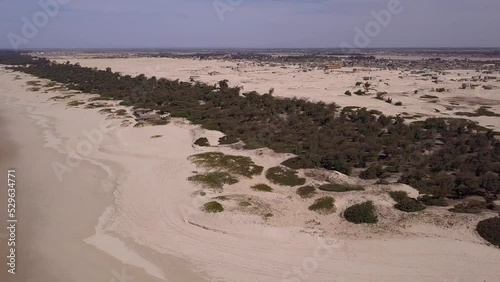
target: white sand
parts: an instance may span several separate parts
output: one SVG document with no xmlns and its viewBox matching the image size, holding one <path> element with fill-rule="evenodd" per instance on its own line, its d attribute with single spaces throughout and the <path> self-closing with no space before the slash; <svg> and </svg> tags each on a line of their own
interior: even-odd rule
<svg viewBox="0 0 500 282">
<path fill-rule="evenodd" d="M 366 192 L 347 193 L 336 197 L 337 213 L 323 217 L 306 209 L 312 201 L 300 199 L 292 188 L 278 187 L 271 193 L 256 192 L 249 189 L 252 183 L 267 182 L 262 176 L 224 188 L 224 194 L 231 199 L 223 202 L 227 210 L 222 213 L 210 216 L 198 208 L 218 194 L 208 191 L 204 197 L 195 194 L 200 188 L 185 179 L 200 169 L 187 161 L 188 156 L 199 152 L 213 151 L 250 156 L 258 164 L 270 168 L 288 157 L 263 150 L 238 151 L 224 147 L 197 148 L 191 145 L 199 136 L 207 136 L 212 142 L 222 135 L 217 132 L 208 132 L 179 119 L 165 126 L 137 128 L 120 126 L 122 119 L 110 119 L 113 128 L 78 167 L 64 175 L 64 184 L 57 184 L 54 174 L 34 175 L 33 179 L 40 179 L 41 184 L 66 187 L 78 196 L 78 189 L 92 189 L 93 196 L 108 195 L 105 191 L 112 191 L 114 198 L 112 202 L 93 205 L 91 200 L 82 201 L 89 207 L 80 209 L 72 209 L 71 202 L 57 207 L 58 217 L 70 220 L 92 211 L 96 231 L 86 229 L 82 233 L 70 226 L 59 226 L 46 233 L 52 235 L 59 230 L 69 231 L 61 235 L 68 240 L 78 238 L 92 244 L 74 251 L 79 254 L 95 247 L 102 250 L 88 255 L 99 263 L 105 254 L 119 259 L 136 277 L 136 281 L 158 281 L 158 277 L 170 281 L 196 281 L 202 277 L 212 281 L 497 281 L 500 276 L 500 250 L 486 245 L 473 229 L 478 220 L 492 215 L 455 215 L 439 209 L 429 209 L 417 217 L 396 211 L 392 208 L 393 202 L 387 195 L 387 189 L 398 190 L 402 187 L 369 186 Z M 66 145 L 74 149 L 86 139 L 81 130 L 95 130 L 106 116 L 98 113 L 99 109 L 84 109 L 64 106 L 68 101 L 85 99 L 89 96 L 78 95 L 61 102 L 47 102 L 49 98 L 62 93 L 27 92 L 20 89 L 32 77 L 12 82 L 16 74 L 2 74 L 0 86 L 10 90 L 0 95 L 21 99 L 15 103 L 32 109 L 32 115 L 42 116 L 51 121 L 51 143 L 44 151 L 56 149 L 63 154 L 67 152 Z M 340 216 L 340 212 L 352 203 L 374 199 L 382 221 L 376 226 L 359 226 L 346 223 Z M 87 273 L 84 267 L 76 265 L 66 271 L 76 281 L 109 281 L 95 278 L 96 273 Z M 236 204 L 243 199 L 248 200 L 258 207 L 257 211 L 241 209 Z M 110 66 L 119 71 L 113 64 L 120 60 L 107 60 L 100 65 L 90 60 L 81 63 L 99 67 Z M 57 267 L 70 265 L 59 257 L 53 260 Z M 272 212 L 274 216 L 269 220 L 264 220 L 261 213 Z M 129 61 L 128 68 L 140 68 L 138 61 Z M 95 186 L 87 187 L 81 185 L 91 177 Z M 48 167 L 51 161 L 41 158 L 40 165 Z M 345 176 L 340 176 L 346 181 L 359 181 Z M 101 174 L 93 176 L 90 172 L 99 170 Z M 356 96 L 344 99 L 365 99 Z M 62 196 L 52 193 L 55 200 Z M 113 262 L 117 271 L 122 269 Z M 163 136 L 152 140 L 153 135 Z"/>
</svg>

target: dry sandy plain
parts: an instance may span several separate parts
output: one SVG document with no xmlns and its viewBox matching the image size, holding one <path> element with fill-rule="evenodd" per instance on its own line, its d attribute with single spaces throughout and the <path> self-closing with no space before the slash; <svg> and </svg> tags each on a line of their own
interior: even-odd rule
<svg viewBox="0 0 500 282">
<path fill-rule="evenodd" d="M 256 164 L 269 168 L 278 164 L 289 156 L 264 150 L 237 150 L 227 146 L 198 147 L 191 144 L 204 135 L 214 145 L 223 133 L 204 130 L 183 120 L 175 120 L 164 126 L 133 128 L 133 118 L 113 114 L 118 109 L 131 110 L 114 104 L 109 104 L 110 112 L 105 113 L 98 109 L 85 109 L 85 105 L 67 106 L 72 101 L 86 102 L 93 96 L 45 88 L 46 81 L 40 80 L 41 91 L 30 91 L 26 83 L 37 78 L 0 69 L 0 104 L 5 133 L 18 148 L 16 156 L 9 156 L 24 184 L 20 193 L 19 274 L 15 280 L 4 280 L 0 273 L 0 281 L 298 281 L 498 281 L 500 277 L 500 250 L 489 245 L 474 232 L 477 221 L 495 215 L 486 213 L 479 215 L 452 214 L 441 208 L 429 208 L 418 215 L 405 214 L 392 208 L 394 202 L 386 193 L 390 190 L 406 190 L 415 196 L 417 191 L 405 185 L 377 186 L 331 171 L 322 177 L 353 184 L 366 184 L 366 191 L 335 194 L 337 212 L 332 215 L 320 215 L 308 210 L 311 200 L 301 199 L 293 189 L 274 185 L 271 193 L 257 192 L 248 188 L 254 183 L 270 183 L 262 176 L 224 187 L 222 194 L 203 189 L 186 179 L 199 169 L 187 160 L 189 156 L 201 152 L 214 151 L 251 157 Z M 491 106 L 490 110 L 500 113 L 500 90 L 457 90 L 462 83 L 450 80 L 477 75 L 472 72 L 454 71 L 442 76 L 439 85 L 411 73 L 374 70 L 352 73 L 348 70 L 327 74 L 318 70 L 304 72 L 297 67 L 261 67 L 249 62 L 198 61 L 183 59 L 78 59 L 81 65 L 102 68 L 109 67 L 124 74 L 140 74 L 186 80 L 190 78 L 211 83 L 227 78 L 232 85 L 242 85 L 245 91 L 255 90 L 263 92 L 275 87 L 275 95 L 303 97 L 337 103 L 342 106 L 363 106 L 390 114 L 433 116 L 453 116 L 456 111 L 471 112 L 483 105 Z M 348 205 L 367 200 L 374 200 L 381 221 L 375 226 L 352 225 L 344 221 L 339 215 Z M 389 96 L 404 104 L 399 108 L 369 96 L 343 95 L 346 90 L 358 90 L 353 86 L 365 76 L 377 77 L 372 82 L 377 91 L 387 91 Z M 206 214 L 199 207 L 216 196 L 226 196 L 225 211 L 218 214 Z M 499 117 L 474 117 L 481 125 L 500 130 Z M 419 96 L 426 94 L 440 96 L 434 104 Z M 435 93 L 430 90 L 437 87 L 449 88 L 451 92 Z M 322 178 L 307 176 L 307 183 L 320 183 Z M 251 207 L 238 206 L 242 200 L 251 202 Z M 301 175 L 310 175 L 309 171 L 300 171 Z M 265 213 L 272 213 L 273 217 L 265 218 Z M 210 75 L 213 70 L 221 74 Z M 499 82 L 487 82 L 498 86 Z"/>
</svg>

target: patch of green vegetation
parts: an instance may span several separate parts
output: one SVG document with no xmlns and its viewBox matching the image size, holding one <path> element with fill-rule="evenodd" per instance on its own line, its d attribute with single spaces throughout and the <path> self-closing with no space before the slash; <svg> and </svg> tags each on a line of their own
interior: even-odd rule
<svg viewBox="0 0 500 282">
<path fill-rule="evenodd" d="M 209 147 L 210 145 L 209 140 L 205 137 L 200 137 L 202 138 L 198 138 L 194 143 L 196 145 L 202 147 Z"/>
<path fill-rule="evenodd" d="M 203 210 L 208 213 L 218 213 L 224 211 L 223 205 L 216 201 L 212 201 L 203 205 Z"/>
<path fill-rule="evenodd" d="M 324 184 L 318 187 L 319 190 L 331 192 L 344 192 L 357 191 L 361 191 L 365 190 L 362 186 L 358 186 L 346 184 L 330 183 L 328 184 Z"/>
<path fill-rule="evenodd" d="M 61 96 L 55 96 L 49 99 L 49 100 L 58 101 L 67 99 L 72 97 L 75 95 L 65 95 Z"/>
<path fill-rule="evenodd" d="M 359 177 L 362 179 L 376 179 L 382 177 L 384 173 L 382 166 L 378 165 L 371 165 L 365 170 L 360 173 Z"/>
<path fill-rule="evenodd" d="M 304 185 L 307 179 L 297 176 L 298 172 L 294 170 L 281 166 L 277 166 L 268 169 L 266 173 L 266 178 L 274 184 L 286 186 L 297 186 Z"/>
<path fill-rule="evenodd" d="M 239 142 L 239 139 L 237 137 L 233 136 L 224 136 L 220 138 L 219 139 L 218 141 L 220 145 L 226 145 L 233 144 Z"/>
<path fill-rule="evenodd" d="M 214 172 L 208 172 L 204 174 L 199 174 L 189 177 L 187 180 L 192 181 L 205 187 L 213 189 L 218 190 L 222 189 L 225 184 L 231 185 L 238 183 L 238 179 L 227 172 L 216 171 Z"/>
<path fill-rule="evenodd" d="M 218 196 L 213 199 L 224 201 L 226 201 L 230 199 L 226 196 Z"/>
<path fill-rule="evenodd" d="M 154 139 L 160 138 L 164 135 L 154 135 L 149 138 Z"/>
<path fill-rule="evenodd" d="M 54 87 L 58 84 L 56 82 L 50 81 L 52 82 L 47 82 L 49 83 L 45 84 L 45 87 L 52 88 L 50 87 Z"/>
<path fill-rule="evenodd" d="M 67 103 L 67 106 L 71 106 L 74 107 L 79 106 L 85 104 L 85 102 L 79 101 L 71 101 Z"/>
<path fill-rule="evenodd" d="M 396 106 L 402 106 L 403 105 L 402 102 L 399 101 L 394 104 Z"/>
<path fill-rule="evenodd" d="M 344 211 L 343 215 L 346 220 L 352 223 L 359 224 L 367 223 L 368 224 L 374 224 L 378 222 L 378 218 L 375 212 L 375 208 L 372 201 L 368 201 L 363 203 L 354 205 L 349 207 Z"/>
<path fill-rule="evenodd" d="M 271 192 L 273 191 L 272 187 L 268 186 L 270 185 L 262 184 L 256 184 L 251 187 L 252 190 L 266 192 Z"/>
<path fill-rule="evenodd" d="M 272 213 L 267 213 L 263 216 L 267 219 L 268 219 L 274 216 Z"/>
<path fill-rule="evenodd" d="M 316 194 L 316 189 L 314 186 L 310 185 L 306 186 L 304 186 L 297 189 L 296 193 L 302 198 L 311 198 L 315 196 Z"/>
<path fill-rule="evenodd" d="M 493 218 L 489 218 L 481 221 L 477 224 L 476 229 L 476 230 L 481 237 L 490 243 L 498 247 L 500 247 L 500 217 L 495 217 Z"/>
<path fill-rule="evenodd" d="M 31 80 L 33 81 L 28 81 L 25 83 L 29 86 L 41 86 L 41 81 L 39 80 Z"/>
<path fill-rule="evenodd" d="M 460 203 L 455 205 L 454 207 L 449 209 L 449 211 L 457 213 L 464 213 L 477 214 L 482 212 L 483 210 L 487 208 L 487 203 L 483 201 L 473 200 L 471 200 L 466 203 Z"/>
<path fill-rule="evenodd" d="M 190 157 L 191 161 L 197 165 L 208 169 L 221 171 L 225 171 L 230 173 L 244 176 L 250 178 L 256 175 L 260 175 L 263 171 L 263 167 L 255 164 L 250 157 L 228 155 L 218 152 L 206 152 L 208 153 L 197 154 Z"/>
<path fill-rule="evenodd" d="M 412 198 L 410 198 L 406 192 L 402 191 L 392 191 L 388 194 L 398 203 L 395 204 L 395 208 L 404 212 L 416 212 L 421 211 L 426 209 L 426 206 L 421 203 L 416 199 Z"/>
<path fill-rule="evenodd" d="M 334 202 L 335 202 L 334 198 L 326 196 L 315 200 L 314 204 L 310 205 L 308 209 L 312 211 L 314 211 L 320 214 L 330 214 L 335 212 L 335 207 Z"/>
<path fill-rule="evenodd" d="M 253 205 L 251 203 L 246 201 L 243 201 L 239 203 L 239 206 L 242 207 L 248 207 Z"/>
<path fill-rule="evenodd" d="M 134 127 L 139 128 L 147 126 L 157 126 L 164 125 L 168 124 L 168 120 L 154 119 L 156 120 L 150 120 L 140 121 L 135 124 Z"/>
<path fill-rule="evenodd" d="M 104 109 L 99 110 L 99 113 L 104 114 L 110 114 L 112 113 L 112 109 L 108 108 Z"/>
<path fill-rule="evenodd" d="M 428 94 L 421 96 L 420 97 L 420 98 L 427 99 L 437 99 L 440 97 L 432 95 L 426 95 Z"/>
<path fill-rule="evenodd" d="M 436 197 L 428 195 L 425 195 L 418 198 L 419 201 L 428 206 L 437 206 L 444 207 L 448 206 L 447 200 L 441 197 Z"/>
<path fill-rule="evenodd" d="M 378 185 L 389 185 L 390 183 L 390 182 L 384 179 L 380 179 L 373 184 Z"/>
<path fill-rule="evenodd" d="M 85 109 L 92 109 L 99 108 L 107 107 L 111 106 L 107 104 L 94 103 L 90 103 L 85 106 Z"/>
<path fill-rule="evenodd" d="M 481 107 L 474 112 L 475 113 L 463 112 L 456 112 L 455 114 L 459 116 L 476 117 L 484 116 L 493 117 L 500 117 L 500 114 L 498 114 L 489 110 L 488 111 L 488 107 Z"/>
<path fill-rule="evenodd" d="M 344 94 L 348 96 L 352 96 L 352 95 L 351 91 L 347 90 Z"/>
<path fill-rule="evenodd" d="M 127 114 L 127 111 L 124 109 L 120 109 L 118 110 L 117 110 L 113 113 L 118 116 L 123 116 Z"/>
</svg>

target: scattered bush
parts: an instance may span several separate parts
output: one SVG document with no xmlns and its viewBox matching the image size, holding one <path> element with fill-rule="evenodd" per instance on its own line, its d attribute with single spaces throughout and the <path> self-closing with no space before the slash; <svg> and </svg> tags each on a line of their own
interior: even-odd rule
<svg viewBox="0 0 500 282">
<path fill-rule="evenodd" d="M 330 214 L 335 212 L 334 199 L 335 198 L 329 197 L 323 197 L 318 199 L 307 209 L 314 211 L 321 214 Z"/>
<path fill-rule="evenodd" d="M 402 102 L 399 101 L 394 104 L 396 106 L 402 106 Z"/>
<path fill-rule="evenodd" d="M 84 102 L 80 101 L 71 101 L 67 103 L 68 106 L 72 106 L 72 107 L 81 105 L 85 104 Z"/>
<path fill-rule="evenodd" d="M 274 190 L 271 187 L 265 184 L 256 184 L 251 187 L 251 189 L 258 191 L 267 192 L 271 192 Z"/>
<path fill-rule="evenodd" d="M 330 184 L 325 184 L 318 187 L 319 190 L 331 192 L 341 192 L 358 191 L 362 191 L 366 189 L 362 188 L 364 187 L 345 184 L 329 183 Z"/>
<path fill-rule="evenodd" d="M 417 200 L 418 199 L 410 198 L 408 195 L 405 191 L 393 191 L 389 192 L 390 196 L 397 202 L 395 206 L 394 207 L 399 210 L 406 212 L 416 212 L 424 210 L 426 207 Z"/>
<path fill-rule="evenodd" d="M 212 201 L 203 205 L 203 210 L 208 213 L 218 213 L 224 211 L 224 209 L 222 205 L 216 201 Z"/>
<path fill-rule="evenodd" d="M 460 203 L 449 209 L 449 211 L 457 213 L 468 213 L 477 214 L 482 212 L 482 210 L 486 209 L 487 205 L 485 201 L 470 200 L 469 202 L 465 203 Z"/>
<path fill-rule="evenodd" d="M 353 93 L 360 96 L 365 95 L 365 92 L 360 89 L 355 92 Z"/>
<path fill-rule="evenodd" d="M 207 147 L 211 145 L 210 144 L 207 138 L 203 137 L 202 138 L 198 138 L 194 143 L 195 145 L 203 147 Z"/>
<path fill-rule="evenodd" d="M 316 189 L 314 186 L 310 185 L 306 186 L 305 186 L 298 188 L 296 192 L 300 197 L 305 198 L 312 198 L 316 193 Z"/>
<path fill-rule="evenodd" d="M 425 94 L 427 95 L 420 96 L 420 98 L 427 99 L 436 99 L 440 98 L 437 96 L 429 95 Z"/>
<path fill-rule="evenodd" d="M 346 220 L 352 223 L 359 224 L 366 223 L 373 224 L 378 222 L 378 218 L 375 212 L 375 208 L 372 201 L 368 201 L 363 203 L 354 205 L 349 207 L 344 211 L 343 215 Z"/>
<path fill-rule="evenodd" d="M 231 185 L 237 183 L 238 183 L 238 179 L 226 172 L 216 171 L 218 172 L 210 172 L 203 174 L 199 174 L 189 177 L 188 180 L 204 186 L 205 187 L 215 189 L 222 189 L 225 184 Z"/>
<path fill-rule="evenodd" d="M 154 139 L 160 138 L 163 136 L 161 135 L 154 135 L 149 138 Z"/>
<path fill-rule="evenodd" d="M 348 96 L 352 96 L 352 94 L 348 89 L 344 94 Z"/>
<path fill-rule="evenodd" d="M 387 181 L 388 180 L 382 179 L 380 179 L 373 184 L 378 185 L 388 185 L 391 183 Z"/>
<path fill-rule="evenodd" d="M 425 195 L 418 198 L 419 201 L 428 206 L 439 206 L 444 207 L 448 206 L 446 199 L 440 197 L 436 197 L 428 195 Z"/>
<path fill-rule="evenodd" d="M 297 171 L 281 166 L 276 166 L 278 167 L 273 167 L 267 170 L 266 174 L 266 178 L 275 184 L 286 186 L 295 186 L 304 185 L 307 179 L 298 177 Z"/>
<path fill-rule="evenodd" d="M 380 178 L 384 173 L 384 171 L 382 167 L 378 165 L 372 165 L 360 173 L 359 177 L 362 179 L 373 179 Z"/>
<path fill-rule="evenodd" d="M 425 210 L 426 207 L 417 200 L 413 198 L 409 198 L 409 197 L 397 203 L 394 207 L 399 210 L 406 212 L 416 212 L 420 211 Z"/>
<path fill-rule="evenodd" d="M 123 116 L 127 114 L 127 111 L 124 109 L 120 109 L 116 111 L 115 112 L 114 114 L 119 116 Z"/>
<path fill-rule="evenodd" d="M 219 137 L 219 141 L 218 139 L 220 145 L 226 145 L 233 144 L 239 142 L 238 138 L 233 136 L 224 136 L 220 138 Z"/>
<path fill-rule="evenodd" d="M 498 247 L 500 247 L 500 217 L 496 217 L 494 218 L 490 218 L 479 222 L 476 227 L 476 230 L 481 237 L 490 243 Z"/>
<path fill-rule="evenodd" d="M 190 160 L 198 166 L 204 167 L 208 169 L 218 170 L 240 175 L 250 178 L 255 175 L 259 175 L 263 172 L 263 167 L 255 164 L 250 157 L 226 155 L 222 153 L 218 152 L 209 152 L 207 153 L 197 154 L 190 157 Z"/>
</svg>

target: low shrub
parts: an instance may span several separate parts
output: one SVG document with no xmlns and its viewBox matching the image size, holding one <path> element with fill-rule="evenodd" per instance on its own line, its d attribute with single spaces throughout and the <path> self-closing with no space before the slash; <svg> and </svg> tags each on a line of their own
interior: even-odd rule
<svg viewBox="0 0 500 282">
<path fill-rule="evenodd" d="M 408 196 L 407 192 L 403 191 L 392 191 L 388 194 L 397 202 L 394 207 L 399 210 L 406 212 L 416 212 L 424 210 L 426 206 L 419 202 L 417 199 L 411 198 Z"/>
<path fill-rule="evenodd" d="M 413 198 L 408 197 L 397 203 L 394 207 L 399 210 L 406 212 L 416 212 L 421 211 L 426 209 L 426 206 L 422 204 L 417 200 Z"/>
<path fill-rule="evenodd" d="M 366 189 L 362 188 L 364 187 L 345 184 L 329 183 L 330 184 L 325 184 L 318 187 L 319 190 L 331 192 L 341 192 L 358 191 L 362 191 Z"/>
<path fill-rule="evenodd" d="M 403 105 L 402 102 L 399 101 L 394 104 L 396 106 L 402 106 Z"/>
<path fill-rule="evenodd" d="M 444 207 L 448 206 L 446 199 L 438 197 L 434 197 L 429 195 L 425 195 L 418 198 L 419 201 L 428 206 L 439 206 Z"/>
<path fill-rule="evenodd" d="M 316 189 L 314 186 L 310 185 L 306 186 L 305 186 L 298 188 L 296 192 L 300 197 L 305 198 L 312 198 L 315 194 L 316 196 Z"/>
<path fill-rule="evenodd" d="M 203 137 L 198 139 L 193 143 L 198 146 L 206 147 L 210 146 L 210 144 L 207 138 Z"/>
<path fill-rule="evenodd" d="M 344 94 L 348 96 L 352 96 L 352 94 L 348 89 Z"/>
<path fill-rule="evenodd" d="M 321 214 L 327 214 L 334 213 L 335 211 L 334 200 L 335 202 L 334 198 L 330 197 L 323 197 L 318 199 L 307 209 L 314 211 Z"/>
<path fill-rule="evenodd" d="M 194 155 L 190 157 L 190 160 L 197 165 L 209 169 L 223 171 L 244 176 L 250 178 L 255 175 L 259 175 L 263 172 L 263 167 L 255 164 L 250 157 L 228 155 L 218 152 L 208 152 Z"/>
<path fill-rule="evenodd" d="M 208 213 L 218 213 L 224 211 L 224 209 L 222 205 L 218 202 L 216 201 L 212 201 L 203 205 L 203 210 Z"/>
<path fill-rule="evenodd" d="M 375 212 L 375 208 L 372 201 L 368 201 L 363 203 L 354 205 L 349 207 L 345 210 L 343 214 L 345 219 L 351 223 L 360 224 L 364 223 L 373 224 L 378 222 L 378 218 Z"/>
<path fill-rule="evenodd" d="M 390 182 L 384 179 L 380 179 L 373 184 L 378 185 L 389 185 L 390 183 Z"/>
<path fill-rule="evenodd" d="M 224 136 L 220 138 L 219 137 L 219 141 L 218 139 L 220 145 L 226 145 L 233 144 L 239 142 L 239 139 L 233 136 Z"/>
<path fill-rule="evenodd" d="M 239 203 L 239 206 L 242 207 L 247 207 L 252 205 L 251 203 L 246 201 L 243 201 Z"/>
<path fill-rule="evenodd" d="M 377 166 L 371 165 L 373 166 L 370 166 L 365 170 L 360 173 L 359 177 L 362 179 L 373 179 L 380 178 L 384 173 L 382 166 Z"/>
<path fill-rule="evenodd" d="M 487 203 L 483 201 L 472 200 L 466 203 L 460 203 L 449 209 L 449 211 L 457 213 L 470 213 L 474 214 L 481 213 L 481 211 L 487 208 Z"/>
<path fill-rule="evenodd" d="M 189 177 L 188 180 L 196 183 L 208 188 L 217 189 L 222 189 L 225 184 L 231 185 L 237 183 L 238 183 L 238 179 L 226 172 L 215 171 L 217 172 L 210 172 L 203 174 L 199 174 Z"/>
<path fill-rule="evenodd" d="M 272 192 L 273 190 L 269 185 L 263 184 L 258 184 L 254 185 L 250 188 L 256 191 L 268 192 Z"/>
<path fill-rule="evenodd" d="M 494 218 L 490 218 L 479 222 L 476 227 L 476 230 L 481 237 L 490 243 L 498 247 L 500 247 L 500 217 L 496 217 Z"/>
<path fill-rule="evenodd" d="M 273 167 L 267 170 L 266 174 L 266 178 L 275 184 L 286 186 L 297 186 L 304 185 L 307 179 L 299 177 L 297 171 L 281 166 L 276 166 L 278 167 Z"/>
</svg>

